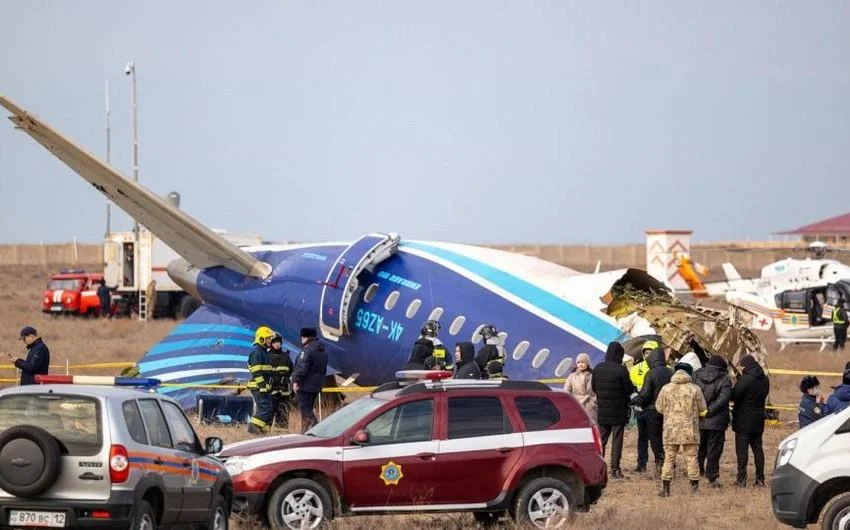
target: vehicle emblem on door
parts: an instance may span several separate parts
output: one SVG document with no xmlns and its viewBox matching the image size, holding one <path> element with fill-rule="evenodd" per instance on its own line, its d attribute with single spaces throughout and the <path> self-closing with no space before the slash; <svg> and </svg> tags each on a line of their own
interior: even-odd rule
<svg viewBox="0 0 850 530">
<path fill-rule="evenodd" d="M 403 476 L 402 467 L 391 461 L 386 464 L 381 466 L 380 478 L 384 481 L 385 486 L 394 485 L 398 485 L 400 480 Z"/>
</svg>

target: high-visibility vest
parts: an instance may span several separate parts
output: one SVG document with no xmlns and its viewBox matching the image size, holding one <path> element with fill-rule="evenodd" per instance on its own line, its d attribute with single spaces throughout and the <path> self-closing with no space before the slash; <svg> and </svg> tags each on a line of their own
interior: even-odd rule
<svg viewBox="0 0 850 530">
<path fill-rule="evenodd" d="M 648 362 L 645 360 L 633 366 L 630 372 L 630 378 L 632 382 L 635 386 L 638 391 L 643 387 L 645 377 L 649 370 Z"/>
<path fill-rule="evenodd" d="M 832 320 L 833 324 L 839 325 L 842 324 L 847 324 L 846 320 L 842 319 L 840 315 L 840 311 L 838 307 L 834 307 L 832 311 Z"/>
</svg>

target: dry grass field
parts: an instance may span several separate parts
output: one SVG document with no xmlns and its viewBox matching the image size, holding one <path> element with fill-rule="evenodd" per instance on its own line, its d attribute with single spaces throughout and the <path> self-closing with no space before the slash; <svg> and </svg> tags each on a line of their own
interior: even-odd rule
<svg viewBox="0 0 850 530">
<path fill-rule="evenodd" d="M 631 530 L 704 527 L 715 528 L 780 528 L 770 510 L 769 489 L 740 489 L 731 485 L 734 479 L 735 463 L 731 432 L 727 432 L 727 442 L 722 461 L 722 481 L 726 486 L 720 490 L 702 489 L 698 496 L 692 496 L 686 491 L 687 481 L 681 476 L 673 483 L 673 496 L 667 499 L 657 497 L 657 484 L 649 478 L 629 472 L 634 468 L 636 431 L 627 432 L 623 467 L 628 479 L 610 482 L 599 503 L 576 520 L 576 528 L 627 528 Z M 22 345 L 17 339 L 17 332 L 24 325 L 32 325 L 40 331 L 50 348 L 56 371 L 63 373 L 66 359 L 70 365 L 106 362 L 133 361 L 168 333 L 174 325 L 174 321 L 139 322 L 135 320 L 95 320 L 45 316 L 40 311 L 40 297 L 46 281 L 45 272 L 39 267 L 0 267 L 0 353 L 24 354 Z M 401 516 L 386 518 L 349 518 L 334 523 L 334 528 L 350 530 L 394 527 L 455 529 L 473 527 L 470 514 L 441 516 Z M 771 354 L 768 359 L 770 367 L 816 371 L 840 371 L 848 358 L 827 352 L 819 353 L 816 348 L 788 348 L 784 352 Z M 783 410 L 780 414 L 783 426 L 768 427 L 765 437 L 766 457 L 769 477 L 778 442 L 796 429 L 796 412 Z M 799 397 L 797 387 L 799 376 L 773 376 L 771 400 L 776 404 L 796 404 Z M 200 427 L 201 435 L 220 435 L 227 443 L 246 438 L 245 428 Z M 838 382 L 840 378 L 822 378 L 824 389 Z M 771 352 L 776 349 L 771 333 L 765 339 Z M 115 370 L 90 371 L 86 373 L 115 374 Z M 7 370 L 0 377 L 9 378 L 18 375 Z M 238 528 L 255 528 L 254 524 L 240 523 Z"/>
</svg>

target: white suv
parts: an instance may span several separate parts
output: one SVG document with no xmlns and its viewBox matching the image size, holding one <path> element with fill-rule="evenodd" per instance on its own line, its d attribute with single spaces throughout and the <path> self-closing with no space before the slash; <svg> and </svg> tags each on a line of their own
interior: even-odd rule
<svg viewBox="0 0 850 530">
<path fill-rule="evenodd" d="M 792 434 L 781 442 L 771 484 L 772 509 L 779 522 L 798 528 L 803 528 L 822 519 L 822 528 L 826 530 L 838 529 L 845 530 L 850 529 L 850 407 L 843 411 L 823 418 Z"/>
</svg>

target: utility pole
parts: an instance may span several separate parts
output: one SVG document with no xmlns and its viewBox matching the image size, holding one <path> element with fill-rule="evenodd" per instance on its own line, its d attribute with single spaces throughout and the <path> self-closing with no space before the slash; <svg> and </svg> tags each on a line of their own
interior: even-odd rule
<svg viewBox="0 0 850 530">
<path fill-rule="evenodd" d="M 108 80 L 105 80 L 105 105 L 106 127 L 106 161 L 107 165 L 110 165 L 111 140 L 110 137 L 110 119 L 109 96 L 109 87 Z M 106 200 L 106 238 L 108 238 L 111 233 L 111 205 L 108 197 Z"/>
<path fill-rule="evenodd" d="M 131 76 L 132 82 L 131 98 L 132 110 L 133 132 L 133 169 L 134 181 L 138 183 L 138 173 L 139 169 L 138 160 L 138 117 L 137 94 L 137 84 L 135 63 L 131 61 L 126 64 L 125 74 Z M 138 235 L 139 227 L 138 221 L 134 221 L 134 232 Z"/>
</svg>

